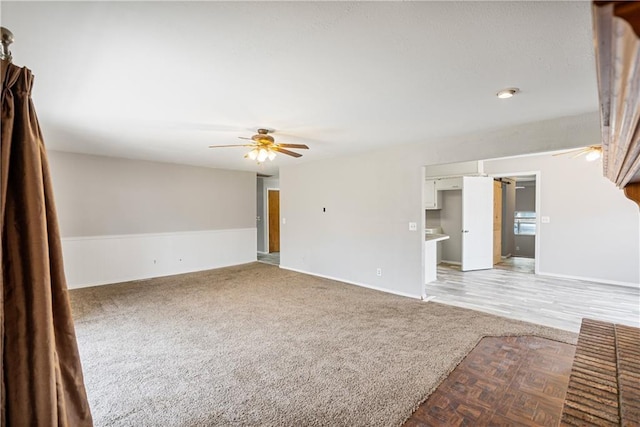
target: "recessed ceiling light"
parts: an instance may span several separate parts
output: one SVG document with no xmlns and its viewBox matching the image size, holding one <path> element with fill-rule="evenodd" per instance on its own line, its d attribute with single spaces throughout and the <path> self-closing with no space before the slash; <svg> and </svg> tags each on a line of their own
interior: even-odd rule
<svg viewBox="0 0 640 427">
<path fill-rule="evenodd" d="M 497 93 L 497 97 L 501 99 L 507 99 L 513 97 L 516 93 L 520 92 L 518 88 L 509 88 L 501 90 Z"/>
</svg>

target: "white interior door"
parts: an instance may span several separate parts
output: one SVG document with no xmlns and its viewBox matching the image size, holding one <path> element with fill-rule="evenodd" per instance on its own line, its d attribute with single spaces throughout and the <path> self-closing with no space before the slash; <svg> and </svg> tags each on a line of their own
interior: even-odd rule
<svg viewBox="0 0 640 427">
<path fill-rule="evenodd" d="M 462 271 L 489 269 L 493 268 L 493 177 L 473 177 L 463 176 L 462 199 Z"/>
</svg>

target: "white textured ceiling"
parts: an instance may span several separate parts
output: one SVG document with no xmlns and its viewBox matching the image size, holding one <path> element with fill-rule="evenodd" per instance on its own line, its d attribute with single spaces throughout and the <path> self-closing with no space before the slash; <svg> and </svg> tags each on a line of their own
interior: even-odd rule
<svg viewBox="0 0 640 427">
<path fill-rule="evenodd" d="M 36 78 L 33 96 L 48 147 L 59 150 L 275 173 L 279 166 L 395 144 L 420 142 L 437 137 L 595 111 L 598 107 L 590 2 L 5 2 L 1 3 L 2 25 L 13 31 L 16 40 L 12 47 L 14 63 L 32 68 Z M 273 127 L 280 142 L 307 143 L 312 149 L 297 160 L 281 155 L 263 167 L 243 158 L 244 148 L 209 150 L 207 145 L 240 143 L 238 136 L 250 136 L 257 127 Z M 519 86 L 523 93 L 505 102 L 494 97 L 499 88 Z"/>
</svg>

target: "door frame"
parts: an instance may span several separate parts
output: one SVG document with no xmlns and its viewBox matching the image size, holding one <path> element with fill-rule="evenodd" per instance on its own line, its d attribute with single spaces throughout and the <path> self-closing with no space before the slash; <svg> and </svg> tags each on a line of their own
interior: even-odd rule
<svg viewBox="0 0 640 427">
<path fill-rule="evenodd" d="M 265 253 L 269 253 L 269 204 L 268 199 L 269 191 L 273 190 L 281 192 L 279 187 L 266 187 L 263 195 L 264 203 L 263 201 L 264 211 L 263 215 L 264 221 L 264 231 Z"/>
<path fill-rule="evenodd" d="M 489 174 L 488 176 L 495 178 L 505 178 L 523 176 L 535 176 L 536 190 L 535 189 L 536 228 L 536 233 L 534 237 L 535 244 L 534 257 L 534 274 L 539 274 L 540 246 L 540 236 L 542 232 L 541 221 L 541 184 L 541 171 L 531 171 L 527 172 L 519 171 L 520 172 L 508 173 Z"/>
</svg>

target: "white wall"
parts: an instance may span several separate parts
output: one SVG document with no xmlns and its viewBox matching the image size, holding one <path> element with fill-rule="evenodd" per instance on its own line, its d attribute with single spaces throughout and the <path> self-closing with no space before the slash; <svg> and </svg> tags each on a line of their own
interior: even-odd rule
<svg viewBox="0 0 640 427">
<path fill-rule="evenodd" d="M 427 141 L 335 159 L 329 159 L 283 167 L 280 172 L 281 202 L 281 215 L 287 222 L 281 226 L 281 267 L 326 276 L 417 298 L 421 296 L 424 276 L 422 251 L 424 240 L 422 232 L 425 216 L 422 202 L 423 166 L 461 161 L 476 160 L 588 145 L 598 143 L 600 136 L 598 112 L 492 131 Z M 418 222 L 418 231 L 409 231 L 408 222 Z M 630 273 L 624 281 L 637 280 L 637 274 Z M 635 225 L 628 226 L 637 229 L 639 221 L 636 208 Z M 380 277 L 376 276 L 376 268 L 382 268 L 384 274 Z M 322 207 L 328 210 L 323 214 Z"/>
<path fill-rule="evenodd" d="M 256 198 L 255 173 L 222 170 L 198 167 L 50 151 L 48 154 L 61 233 L 68 284 L 71 288 L 194 271 L 254 261 L 256 257 L 256 231 L 255 224 Z"/>
<path fill-rule="evenodd" d="M 509 159 L 488 160 L 484 162 L 485 172 L 496 175 L 517 172 L 540 171 L 538 192 L 540 196 L 538 218 L 549 217 L 550 223 L 538 223 L 539 261 L 539 274 L 577 278 L 638 287 L 640 283 L 640 212 L 636 204 L 625 197 L 622 191 L 616 188 L 614 184 L 602 176 L 602 162 L 587 162 L 582 158 L 573 158 L 566 156 L 540 155 Z"/>
<path fill-rule="evenodd" d="M 255 227 L 235 229 L 209 230 L 182 232 L 94 236 L 88 237 L 67 237 L 62 240 L 66 277 L 69 287 L 74 288 L 115 283 L 146 278 L 164 276 L 241 264 L 256 260 L 256 236 Z"/>
<path fill-rule="evenodd" d="M 419 298 L 422 258 L 420 232 L 408 230 L 408 221 L 417 222 L 420 230 L 424 222 L 420 183 L 422 176 L 420 168 L 403 168 L 397 159 L 388 159 L 384 154 L 371 153 L 361 156 L 306 163 L 280 170 L 281 205 L 281 218 L 287 222 L 281 225 L 281 267 L 323 276 Z M 382 268 L 382 277 L 376 275 L 376 268 Z M 406 191 L 413 193 L 408 199 Z"/>
</svg>

